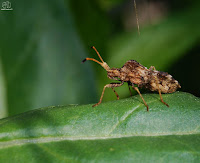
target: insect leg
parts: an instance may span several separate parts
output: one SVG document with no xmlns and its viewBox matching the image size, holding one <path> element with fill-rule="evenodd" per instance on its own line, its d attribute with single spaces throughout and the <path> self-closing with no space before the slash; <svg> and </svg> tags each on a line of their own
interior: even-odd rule
<svg viewBox="0 0 200 163">
<path fill-rule="evenodd" d="M 130 96 L 132 96 L 132 93 L 130 88 L 130 84 L 128 84 L 129 92 L 130 92 Z"/>
<path fill-rule="evenodd" d="M 147 111 L 149 111 L 149 108 L 145 101 L 138 88 L 136 86 L 135 88 L 133 84 L 132 86 L 134 90 L 135 89 L 138 93 L 142 99 L 144 103 L 147 108 Z"/>
<path fill-rule="evenodd" d="M 159 95 L 162 103 L 166 105 L 168 108 L 169 106 L 169 105 L 163 101 L 162 94 L 161 95 L 161 90 L 158 83 L 158 78 L 156 76 L 155 78 L 158 89 Z M 148 69 L 152 69 L 151 70 L 153 69 L 156 70 L 154 66 L 152 66 Z"/>
<path fill-rule="evenodd" d="M 113 90 L 115 89 L 111 87 L 117 97 L 117 100 L 119 100 L 119 96 L 115 90 Z"/>
<path fill-rule="evenodd" d="M 102 101 L 105 90 L 105 88 L 112 88 L 117 97 L 118 98 L 119 98 L 118 94 L 116 92 L 113 88 L 114 87 L 119 87 L 123 85 L 125 83 L 123 82 L 119 83 L 112 83 L 105 85 L 103 89 L 102 94 L 98 103 L 93 105 L 93 107 L 98 106 Z"/>
<path fill-rule="evenodd" d="M 166 105 L 168 107 L 170 106 L 168 104 L 164 102 L 162 97 L 160 88 L 158 89 L 160 97 L 162 103 Z"/>
</svg>

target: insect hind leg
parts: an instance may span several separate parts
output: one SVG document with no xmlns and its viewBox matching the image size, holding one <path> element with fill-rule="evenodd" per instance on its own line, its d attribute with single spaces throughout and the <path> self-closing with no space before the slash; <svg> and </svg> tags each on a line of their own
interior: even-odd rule
<svg viewBox="0 0 200 163">
<path fill-rule="evenodd" d="M 161 90 L 159 88 L 158 91 L 160 96 L 161 102 L 167 106 L 168 107 L 170 106 L 165 102 L 164 102 L 162 97 Z"/>
<path fill-rule="evenodd" d="M 155 77 L 156 84 L 158 88 L 159 95 L 162 103 L 166 105 L 168 107 L 170 106 L 165 102 L 164 101 L 162 97 L 161 89 L 160 88 L 158 83 L 158 79 L 159 78 Z M 152 66 L 148 69 L 150 70 L 154 70 L 155 71 L 156 70 L 154 66 Z"/>
</svg>

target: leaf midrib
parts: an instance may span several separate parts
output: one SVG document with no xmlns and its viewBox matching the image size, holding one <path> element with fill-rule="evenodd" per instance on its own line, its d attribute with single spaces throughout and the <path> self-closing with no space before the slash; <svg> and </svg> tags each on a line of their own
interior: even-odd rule
<svg viewBox="0 0 200 163">
<path fill-rule="evenodd" d="M 199 135 L 200 133 L 200 132 L 190 131 L 192 132 L 186 132 L 166 133 L 148 134 L 138 134 L 126 135 L 120 136 L 122 135 L 110 136 L 103 136 L 95 137 L 97 136 L 91 137 L 73 137 L 60 136 L 52 137 L 41 137 L 35 138 L 23 139 L 19 139 L 6 141 L 0 142 L 0 149 L 5 148 L 11 147 L 14 146 L 30 144 L 40 143 L 44 143 L 57 142 L 68 140 L 69 141 L 88 140 L 98 140 L 113 139 L 122 138 L 139 137 L 149 137 L 166 136 L 174 136 L 172 135 L 179 136 L 195 135 Z"/>
</svg>

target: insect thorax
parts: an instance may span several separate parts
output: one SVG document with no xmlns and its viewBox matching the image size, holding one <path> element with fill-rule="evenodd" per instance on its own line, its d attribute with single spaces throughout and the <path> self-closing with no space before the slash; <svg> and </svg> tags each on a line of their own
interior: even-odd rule
<svg viewBox="0 0 200 163">
<path fill-rule="evenodd" d="M 108 78 L 115 80 L 120 80 L 120 76 L 121 74 L 119 69 L 117 68 L 113 68 L 109 70 L 108 69 L 107 74 Z"/>
</svg>

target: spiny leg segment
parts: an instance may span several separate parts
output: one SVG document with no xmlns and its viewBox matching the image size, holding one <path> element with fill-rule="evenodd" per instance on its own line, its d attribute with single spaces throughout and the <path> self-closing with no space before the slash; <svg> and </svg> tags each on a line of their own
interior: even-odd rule
<svg viewBox="0 0 200 163">
<path fill-rule="evenodd" d="M 118 100 L 119 98 L 119 97 L 117 93 L 114 89 L 113 87 L 119 87 L 123 85 L 125 83 L 123 82 L 119 83 L 112 83 L 105 85 L 103 89 L 102 94 L 98 103 L 93 105 L 93 107 L 98 106 L 102 101 L 104 93 L 106 88 L 112 88 L 117 97 Z"/>
</svg>

